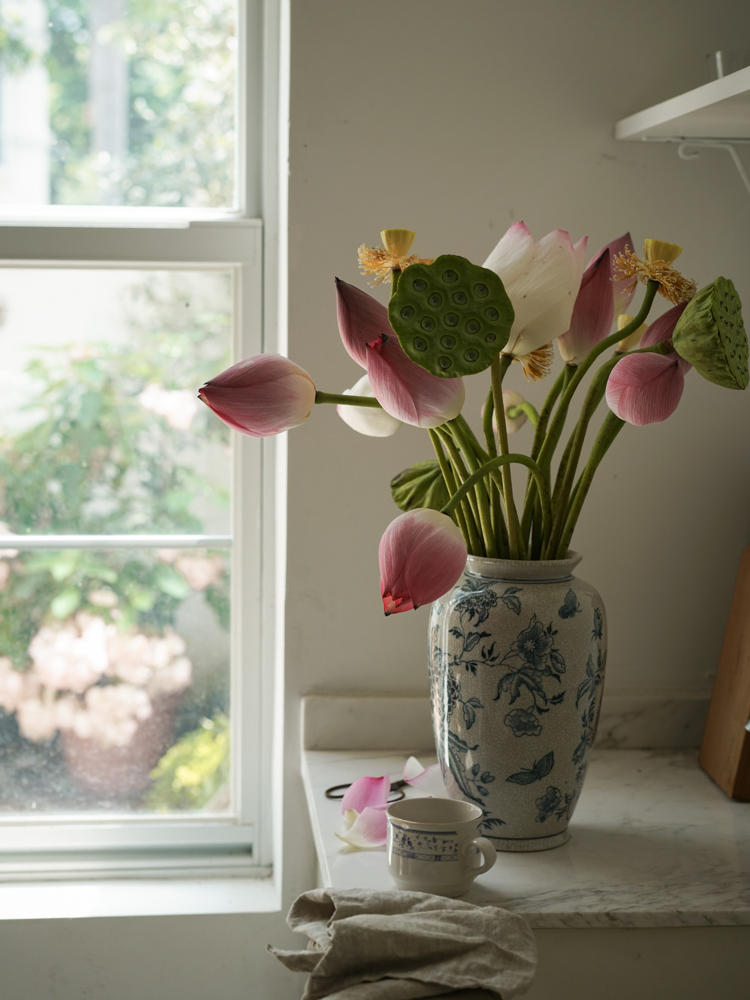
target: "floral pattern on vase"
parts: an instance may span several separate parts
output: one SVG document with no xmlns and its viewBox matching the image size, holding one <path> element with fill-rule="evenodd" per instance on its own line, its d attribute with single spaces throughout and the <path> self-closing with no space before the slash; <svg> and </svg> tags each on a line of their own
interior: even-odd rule
<svg viewBox="0 0 750 1000">
<path fill-rule="evenodd" d="M 483 811 L 480 832 L 494 841 L 498 850 L 525 851 L 556 847 L 568 840 L 568 825 L 581 790 L 598 721 L 606 659 L 606 624 L 601 598 L 593 587 L 571 575 L 580 558 L 572 553 L 564 561 L 518 562 L 469 556 L 465 573 L 452 590 L 433 605 L 430 634 L 430 682 L 434 729 L 439 759 L 450 795 L 480 804 Z"/>
</svg>

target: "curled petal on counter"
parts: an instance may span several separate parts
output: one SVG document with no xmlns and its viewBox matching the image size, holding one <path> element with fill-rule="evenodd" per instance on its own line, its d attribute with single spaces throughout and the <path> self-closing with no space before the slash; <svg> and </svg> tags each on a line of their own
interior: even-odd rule
<svg viewBox="0 0 750 1000">
<path fill-rule="evenodd" d="M 387 838 L 387 818 L 385 813 L 391 782 L 389 776 L 375 777 L 364 776 L 352 783 L 344 795 L 341 805 L 345 828 L 343 833 L 336 833 L 337 837 L 352 847 L 363 849 L 384 845 Z"/>
<path fill-rule="evenodd" d="M 447 794 L 439 763 L 431 765 L 426 768 L 413 756 L 408 758 L 403 770 L 403 780 L 426 796 L 445 798 Z"/>
</svg>

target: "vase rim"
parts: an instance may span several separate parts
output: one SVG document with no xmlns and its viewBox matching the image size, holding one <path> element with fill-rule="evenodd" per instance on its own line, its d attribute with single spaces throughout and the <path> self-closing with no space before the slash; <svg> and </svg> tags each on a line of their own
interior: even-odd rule
<svg viewBox="0 0 750 1000">
<path fill-rule="evenodd" d="M 570 579 L 574 570 L 583 558 L 579 553 L 569 550 L 566 558 L 554 560 L 517 560 L 468 555 L 466 569 L 469 574 L 490 578 L 512 581 L 525 581 L 548 582 Z"/>
</svg>

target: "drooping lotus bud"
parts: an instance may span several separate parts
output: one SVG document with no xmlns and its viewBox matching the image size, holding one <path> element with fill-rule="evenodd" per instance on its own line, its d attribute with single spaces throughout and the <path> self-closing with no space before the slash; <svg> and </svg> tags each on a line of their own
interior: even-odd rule
<svg viewBox="0 0 750 1000">
<path fill-rule="evenodd" d="M 392 436 L 402 425 L 402 421 L 392 416 L 381 407 L 377 408 L 352 405 L 338 404 L 337 412 L 344 422 L 356 431 L 367 436 L 380 437 Z M 367 375 L 365 373 L 352 388 L 344 391 L 344 395 L 352 395 L 365 396 L 373 398 L 374 394 Z"/>
<path fill-rule="evenodd" d="M 684 387 L 684 377 L 690 366 L 674 353 L 668 354 L 628 354 L 615 366 L 608 379 L 606 390 L 606 401 L 611 410 L 621 419 L 638 426 L 664 421 L 674 412 L 680 400 Z"/>
<path fill-rule="evenodd" d="M 241 361 L 206 383 L 199 391 L 199 397 L 223 421 L 231 427 L 251 437 L 264 437 L 274 435 L 298 426 L 308 419 L 315 402 L 315 386 L 309 374 L 288 359 L 277 355 L 259 355 Z"/>
<path fill-rule="evenodd" d="M 688 304 L 674 331 L 672 341 L 678 354 L 693 365 L 700 374 L 709 381 L 726 388 L 743 389 L 748 386 L 748 342 L 742 318 L 740 299 L 731 280 L 720 277 L 698 292 Z"/>
<path fill-rule="evenodd" d="M 435 510 L 417 509 L 401 515 L 390 524 L 381 538 L 379 549 L 379 559 L 381 575 L 381 594 L 386 615 L 415 609 L 440 597 L 455 584 L 464 568 L 467 555 L 466 545 L 459 529 L 449 517 Z"/>
<path fill-rule="evenodd" d="M 618 343 L 616 350 L 617 353 L 625 354 L 632 349 L 638 346 L 648 327 L 648 325 L 644 323 L 634 331 Z M 625 313 L 621 313 L 617 318 L 618 332 L 623 330 L 632 322 L 635 317 Z"/>
</svg>

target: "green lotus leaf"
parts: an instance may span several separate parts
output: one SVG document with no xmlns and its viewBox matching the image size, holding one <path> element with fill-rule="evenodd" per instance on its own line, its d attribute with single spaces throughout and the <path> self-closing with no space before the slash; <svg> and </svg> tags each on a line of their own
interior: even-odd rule
<svg viewBox="0 0 750 1000">
<path fill-rule="evenodd" d="M 676 352 L 693 366 L 704 378 L 720 386 L 736 389 L 746 389 L 749 380 L 748 365 L 748 341 L 742 318 L 740 298 L 731 280 L 719 276 L 715 281 L 700 290 L 688 304 L 676 325 L 672 340 Z"/>
<path fill-rule="evenodd" d="M 505 345 L 514 319 L 514 310 L 500 278 L 492 271 L 474 264 L 462 257 L 454 255 L 442 255 L 431 264 L 412 264 L 402 273 L 396 291 L 389 302 L 389 318 L 403 348 L 410 358 L 433 375 L 450 378 L 472 375 L 485 370 Z"/>
<path fill-rule="evenodd" d="M 417 463 L 403 471 L 391 480 L 391 491 L 395 504 L 404 512 L 419 508 L 427 508 L 439 510 L 448 503 L 450 497 L 437 461 L 433 460 Z"/>
</svg>

